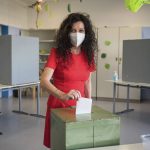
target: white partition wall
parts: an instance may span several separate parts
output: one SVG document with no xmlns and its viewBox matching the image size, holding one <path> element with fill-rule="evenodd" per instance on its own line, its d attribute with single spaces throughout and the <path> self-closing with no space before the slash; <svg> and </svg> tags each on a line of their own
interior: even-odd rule
<svg viewBox="0 0 150 150">
<path fill-rule="evenodd" d="M 121 27 L 120 30 L 120 35 L 119 50 L 119 56 L 121 60 L 122 61 L 123 53 L 122 54 L 123 50 L 123 40 L 137 39 L 141 39 L 142 31 L 141 32 L 141 27 Z M 133 99 L 140 99 L 140 89 L 132 88 L 130 90 L 130 98 Z M 126 98 L 126 88 L 124 87 L 120 87 L 119 90 L 119 98 Z M 119 64 L 119 76 L 122 80 L 122 62 Z"/>
<path fill-rule="evenodd" d="M 39 42 L 38 38 L 26 37 L 16 36 L 7 35 L 3 36 L 0 36 L 0 83 L 3 84 L 14 85 L 18 84 L 22 84 L 26 83 L 35 82 L 39 81 Z"/>
</svg>

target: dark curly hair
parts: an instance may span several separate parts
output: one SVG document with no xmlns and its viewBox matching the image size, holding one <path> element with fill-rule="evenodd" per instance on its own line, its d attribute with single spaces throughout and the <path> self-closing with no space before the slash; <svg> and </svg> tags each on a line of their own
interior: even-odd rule
<svg viewBox="0 0 150 150">
<path fill-rule="evenodd" d="M 81 46 L 81 49 L 85 51 L 84 52 L 87 58 L 89 66 L 92 65 L 93 61 L 94 52 L 97 48 L 97 41 L 95 37 L 95 33 L 94 33 L 92 24 L 90 18 L 89 20 L 89 15 L 81 13 L 72 13 L 68 15 L 66 19 L 64 19 L 64 20 L 60 26 L 60 27 L 57 33 L 56 40 L 57 49 L 56 52 L 59 57 L 63 58 L 63 60 L 68 60 L 68 59 L 70 56 L 71 47 L 72 47 L 71 41 L 69 35 L 72 29 L 73 24 L 79 21 L 83 22 L 85 30 L 85 38 Z"/>
</svg>

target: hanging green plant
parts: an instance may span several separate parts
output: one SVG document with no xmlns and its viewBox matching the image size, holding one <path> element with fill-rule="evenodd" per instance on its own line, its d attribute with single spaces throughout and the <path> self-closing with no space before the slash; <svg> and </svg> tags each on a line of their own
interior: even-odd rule
<svg viewBox="0 0 150 150">
<path fill-rule="evenodd" d="M 105 69 L 109 70 L 110 68 L 110 64 L 106 63 L 105 65 Z"/>
<path fill-rule="evenodd" d="M 68 4 L 67 9 L 70 14 L 71 12 L 71 4 Z"/>
<path fill-rule="evenodd" d="M 49 5 L 48 4 L 49 3 L 45 4 L 44 8 L 47 13 L 49 10 Z"/>
<path fill-rule="evenodd" d="M 82 2 L 82 0 L 79 1 Z"/>
<path fill-rule="evenodd" d="M 101 56 L 102 59 L 104 59 L 108 56 L 107 55 L 106 53 L 102 53 Z"/>
<path fill-rule="evenodd" d="M 38 19 L 36 23 L 36 25 L 37 29 L 43 26 L 43 23 L 41 19 Z"/>
<path fill-rule="evenodd" d="M 107 46 L 111 45 L 111 41 L 107 40 L 104 42 L 106 46 Z"/>
<path fill-rule="evenodd" d="M 150 0 L 125 0 L 125 6 L 126 6 L 129 11 L 130 9 L 130 11 L 135 13 L 136 12 L 145 4 L 150 4 Z"/>
<path fill-rule="evenodd" d="M 39 15 L 43 8 L 44 8 L 44 9 L 47 13 L 49 9 L 48 3 L 46 1 L 42 0 L 35 0 L 37 1 L 27 7 L 32 8 L 34 8 L 36 12 L 37 16 L 36 14 L 36 18 L 35 22 L 37 30 L 41 25 L 42 24 L 40 19 L 39 21 Z"/>
</svg>

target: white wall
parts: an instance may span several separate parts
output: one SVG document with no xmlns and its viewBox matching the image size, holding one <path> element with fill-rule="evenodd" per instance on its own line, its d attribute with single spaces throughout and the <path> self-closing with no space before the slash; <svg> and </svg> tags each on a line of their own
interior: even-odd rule
<svg viewBox="0 0 150 150">
<path fill-rule="evenodd" d="M 65 18 L 67 14 L 69 14 L 67 10 L 67 4 L 69 3 L 71 4 L 72 12 L 86 12 L 90 15 L 93 22 L 97 27 L 104 26 L 150 26 L 150 21 L 149 17 L 150 11 L 150 5 L 144 5 L 137 13 L 133 13 L 129 11 L 125 8 L 124 1 L 125 0 L 82 0 L 81 4 L 79 0 L 60 0 L 56 2 L 49 0 L 49 6 L 50 10 L 48 13 L 43 10 L 40 14 L 39 19 L 41 23 L 40 28 L 48 28 L 52 29 L 54 28 L 58 28 L 63 19 Z M 8 0 L 0 0 L 0 24 L 4 24 L 9 25 L 16 27 L 23 28 L 35 28 L 35 25 L 36 13 L 34 9 L 29 8 L 26 6 L 21 5 L 21 1 L 20 3 L 15 3 L 18 1 Z"/>
<path fill-rule="evenodd" d="M 0 24 L 8 25 L 20 28 L 26 28 L 24 29 L 28 28 L 28 22 L 27 7 L 23 7 L 25 6 L 18 4 L 20 3 L 16 3 L 11 0 L 0 0 Z"/>
<path fill-rule="evenodd" d="M 69 14 L 67 10 L 67 4 L 70 3 L 72 8 L 72 12 L 85 12 L 89 13 L 93 22 L 97 27 L 104 26 L 150 26 L 150 21 L 149 17 L 150 11 L 150 5 L 144 5 L 137 13 L 133 13 L 129 11 L 125 8 L 124 1 L 125 0 L 82 0 L 82 3 L 80 3 L 80 0 L 59 0 L 59 2 L 49 1 L 50 11 L 50 15 L 46 12 L 44 10 L 41 12 L 39 17 L 41 24 L 40 28 L 58 28 L 61 22 L 67 14 Z M 29 20 L 28 24 L 29 28 L 35 28 L 35 23 L 36 13 L 34 9 L 29 9 L 28 13 L 29 19 Z"/>
</svg>

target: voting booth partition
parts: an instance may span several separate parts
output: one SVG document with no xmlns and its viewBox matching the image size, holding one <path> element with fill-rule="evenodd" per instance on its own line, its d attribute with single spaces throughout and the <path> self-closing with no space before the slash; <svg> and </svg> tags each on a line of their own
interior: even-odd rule
<svg viewBox="0 0 150 150">
<path fill-rule="evenodd" d="M 39 40 L 38 38 L 28 37 L 17 36 L 7 35 L 2 35 L 4 36 L 0 36 L 0 71 L 1 69 L 0 77 L 0 84 L 9 85 L 17 85 L 35 82 L 38 82 L 39 80 Z"/>
<path fill-rule="evenodd" d="M 125 81 L 131 82 L 144 83 L 150 83 L 150 71 L 149 67 L 150 61 L 150 39 L 138 39 L 134 40 L 124 40 L 123 43 L 123 56 L 122 73 L 122 80 Z"/>
<path fill-rule="evenodd" d="M 143 39 L 125 40 L 123 42 L 123 55 L 122 72 L 122 79 L 123 81 L 141 83 L 145 83 L 150 84 L 150 71 L 149 67 L 150 61 L 150 40 L 149 38 L 147 39 Z M 148 88 L 143 88 L 145 87 L 141 88 L 141 100 L 150 98 L 150 89 Z"/>
<path fill-rule="evenodd" d="M 120 117 L 109 112 L 99 107 L 93 105 L 92 109 L 92 113 L 90 114 L 85 114 L 75 115 L 75 108 L 63 108 L 53 109 L 51 113 L 51 150 L 66 150 L 79 149 L 86 148 L 101 147 L 105 146 L 118 145 L 120 142 Z"/>
</svg>

